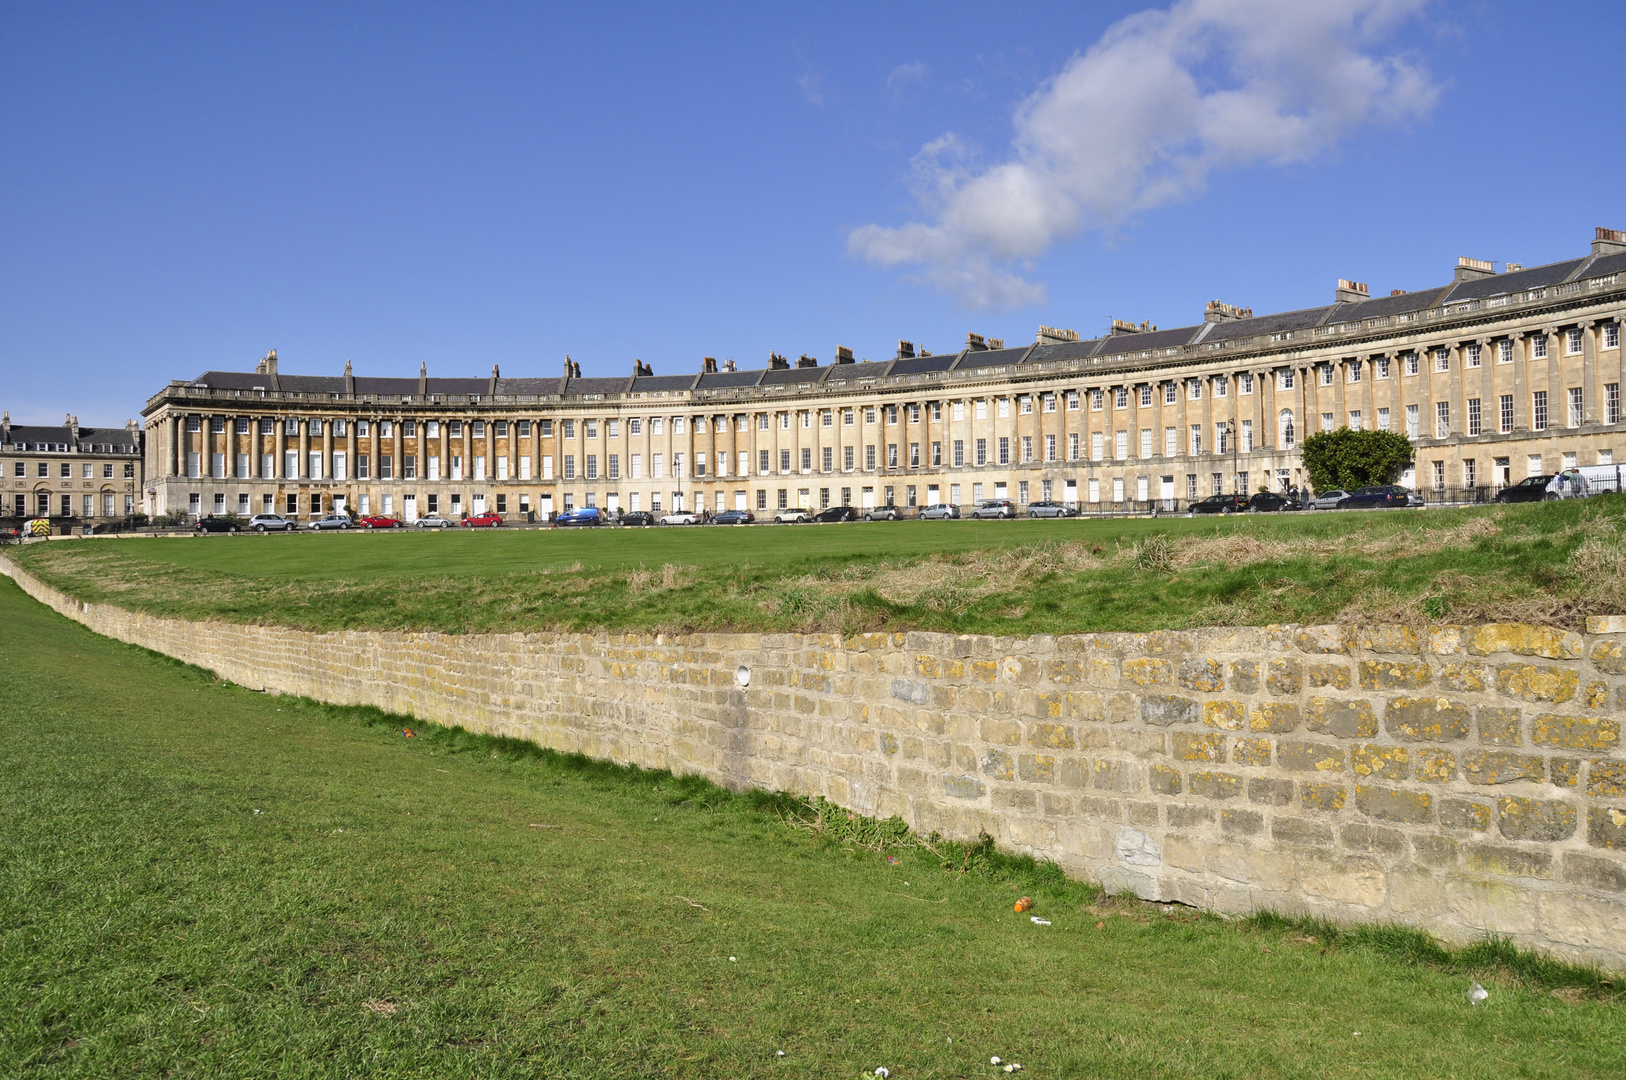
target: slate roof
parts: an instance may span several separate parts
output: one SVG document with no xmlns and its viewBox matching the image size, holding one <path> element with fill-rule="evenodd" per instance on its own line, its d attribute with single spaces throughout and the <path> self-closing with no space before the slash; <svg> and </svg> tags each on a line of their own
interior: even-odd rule
<svg viewBox="0 0 1626 1080">
<path fill-rule="evenodd" d="M 1443 302 L 1452 302 L 1483 298 L 1558 284 L 1564 281 L 1585 263 L 1587 259 L 1576 259 L 1457 283 Z"/>
<path fill-rule="evenodd" d="M 1019 363 L 1029 346 L 1025 346 L 995 350 L 979 350 L 965 353 L 956 364 L 954 370 L 963 371 Z"/>
<path fill-rule="evenodd" d="M 632 392 L 666 392 L 687 390 L 694 385 L 696 377 L 693 373 L 683 375 L 660 375 L 636 377 L 632 383 Z"/>
<path fill-rule="evenodd" d="M 955 362 L 956 354 L 942 354 L 924 357 L 901 358 L 894 361 L 889 372 L 890 375 L 905 375 L 934 373 L 946 370 Z"/>
<path fill-rule="evenodd" d="M 791 368 L 789 369 L 768 369 L 763 374 L 759 385 L 796 385 L 817 382 L 825 375 L 827 368 Z"/>
<path fill-rule="evenodd" d="M 1087 358 L 1093 355 L 1105 339 L 1098 338 L 1071 342 L 1064 342 L 1037 346 L 1027 361 L 1033 363 Z"/>
<path fill-rule="evenodd" d="M 1201 339 L 1204 344 L 1260 335 L 1267 335 L 1310 328 L 1319 325 L 1338 305 L 1327 306 L 1215 323 Z"/>
<path fill-rule="evenodd" d="M 1096 356 L 1118 355 L 1151 349 L 1155 350 L 1180 346 L 1190 343 L 1203 326 L 1198 325 L 1175 329 L 1123 334 L 1104 339 Z"/>
<path fill-rule="evenodd" d="M 98 452 L 92 449 L 95 445 L 110 444 L 115 447 L 134 447 L 139 437 L 123 427 L 115 428 L 93 428 L 81 425 L 76 441 L 70 426 L 10 425 L 6 430 L 5 446 L 6 450 L 16 443 L 23 443 L 31 447 L 38 442 L 52 446 L 77 443 L 85 452 Z"/>
<path fill-rule="evenodd" d="M 744 371 L 708 373 L 701 375 L 698 389 L 707 389 L 736 388 L 756 385 L 763 373 L 763 369 Z"/>
</svg>

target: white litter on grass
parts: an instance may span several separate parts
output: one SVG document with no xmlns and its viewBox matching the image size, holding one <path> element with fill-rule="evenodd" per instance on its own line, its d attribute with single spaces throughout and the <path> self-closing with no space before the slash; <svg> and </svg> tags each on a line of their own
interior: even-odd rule
<svg viewBox="0 0 1626 1080">
<path fill-rule="evenodd" d="M 890 1076 L 890 1070 L 883 1066 L 875 1068 L 873 1075 L 880 1077 L 884 1080 Z"/>
<path fill-rule="evenodd" d="M 1480 984 L 1476 981 L 1472 981 L 1467 995 L 1472 1005 L 1477 1005 L 1483 1003 L 1488 997 L 1488 991 Z"/>
<path fill-rule="evenodd" d="M 259 809 L 254 809 L 253 812 L 254 815 L 259 815 L 263 812 Z"/>
<path fill-rule="evenodd" d="M 1037 916 L 1031 916 L 1030 920 L 1033 924 L 1043 926 L 1048 926 L 1052 925 L 1051 921 Z"/>
<path fill-rule="evenodd" d="M 786 1052 L 782 1050 L 778 1050 L 776 1053 L 776 1057 L 786 1057 Z"/>
</svg>

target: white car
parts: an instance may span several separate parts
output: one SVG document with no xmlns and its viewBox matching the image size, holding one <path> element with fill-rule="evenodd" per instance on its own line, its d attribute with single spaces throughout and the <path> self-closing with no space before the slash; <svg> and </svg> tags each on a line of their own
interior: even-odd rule
<svg viewBox="0 0 1626 1080">
<path fill-rule="evenodd" d="M 1339 489 L 1334 489 L 1318 493 L 1306 503 L 1306 508 L 1313 510 L 1327 510 L 1336 509 L 1338 503 L 1341 499 L 1346 498 L 1351 494 L 1349 490 Z"/>
<path fill-rule="evenodd" d="M 811 515 L 806 508 L 791 508 L 778 511 L 773 519 L 778 523 L 803 523 L 808 521 Z"/>
<path fill-rule="evenodd" d="M 692 512 L 685 512 L 680 511 L 663 515 L 658 522 L 663 525 L 693 525 L 700 524 L 702 519 L 699 514 Z"/>
<path fill-rule="evenodd" d="M 416 528 L 423 529 L 430 528 L 445 529 L 453 526 L 453 522 L 436 514 L 432 514 L 417 519 L 414 524 Z"/>
</svg>

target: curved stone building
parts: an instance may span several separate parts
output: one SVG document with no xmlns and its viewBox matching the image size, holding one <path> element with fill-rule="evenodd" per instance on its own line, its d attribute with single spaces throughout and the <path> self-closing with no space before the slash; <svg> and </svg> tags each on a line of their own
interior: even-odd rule
<svg viewBox="0 0 1626 1080">
<path fill-rule="evenodd" d="M 736 370 L 707 359 L 696 374 L 656 374 L 638 360 L 627 378 L 583 378 L 571 362 L 553 378 L 433 378 L 377 378 L 281 374 L 274 351 L 251 372 L 214 371 L 166 386 L 145 405 L 148 512 L 317 514 L 334 508 L 411 517 L 495 510 L 511 517 L 583 506 L 635 510 L 810 507 L 1054 500 L 1101 512 L 1172 508 L 1213 493 L 1297 486 L 1304 481 L 1296 445 L 1311 432 L 1344 426 L 1404 432 L 1417 446 L 1413 486 L 1451 498 L 1479 498 L 1531 474 L 1614 463 L 1622 426 L 1620 325 L 1626 314 L 1626 233 L 1599 228 L 1589 255 L 1532 269 L 1461 259 L 1449 283 L 1373 299 L 1363 284 L 1341 280 L 1329 305 L 1263 316 L 1213 300 L 1197 324 L 1168 330 L 1118 321 L 1102 339 L 1041 326 L 1034 342 L 1012 347 L 971 334 L 959 352 L 931 355 L 902 341 L 892 360 L 857 361 L 842 347 L 831 364 L 774 357 L 764 370 Z"/>
</svg>

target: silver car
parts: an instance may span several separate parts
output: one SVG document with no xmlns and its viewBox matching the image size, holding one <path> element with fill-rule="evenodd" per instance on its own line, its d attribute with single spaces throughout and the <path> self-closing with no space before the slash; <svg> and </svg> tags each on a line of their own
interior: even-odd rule
<svg viewBox="0 0 1626 1080">
<path fill-rule="evenodd" d="M 917 513 L 917 519 L 924 520 L 938 519 L 943 520 L 956 519 L 960 517 L 960 512 L 957 506 L 951 504 L 935 503 L 924 507 Z"/>
<path fill-rule="evenodd" d="M 435 513 L 419 518 L 413 523 L 415 527 L 421 529 L 432 528 L 443 529 L 452 527 L 453 522 Z"/>
<path fill-rule="evenodd" d="M 248 526 L 251 530 L 262 533 L 270 531 L 293 531 L 297 529 L 297 522 L 274 514 L 260 514 L 250 518 Z"/>
<path fill-rule="evenodd" d="M 1351 492 L 1341 489 L 1335 489 L 1318 493 L 1307 502 L 1307 508 L 1313 510 L 1328 510 L 1335 509 L 1339 501 L 1349 496 Z"/>
<path fill-rule="evenodd" d="M 308 528 L 316 531 L 339 530 L 347 530 L 353 527 L 353 522 L 347 515 L 337 514 L 331 514 L 323 518 L 309 522 Z"/>
</svg>

